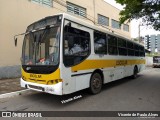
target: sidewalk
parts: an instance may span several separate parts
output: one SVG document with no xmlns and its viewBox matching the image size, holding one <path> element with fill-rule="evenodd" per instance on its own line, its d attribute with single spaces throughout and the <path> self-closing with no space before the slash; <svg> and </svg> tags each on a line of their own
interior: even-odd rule
<svg viewBox="0 0 160 120">
<path fill-rule="evenodd" d="M 24 88 L 21 88 L 20 85 L 20 78 L 15 78 L 17 79 L 4 79 L 0 80 L 0 95 L 3 94 L 17 91 L 22 90 L 24 90 Z"/>
</svg>

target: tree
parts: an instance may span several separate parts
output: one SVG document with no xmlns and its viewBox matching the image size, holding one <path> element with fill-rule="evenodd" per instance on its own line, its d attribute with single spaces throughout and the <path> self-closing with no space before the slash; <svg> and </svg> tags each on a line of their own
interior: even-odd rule
<svg viewBox="0 0 160 120">
<path fill-rule="evenodd" d="M 125 21 L 129 22 L 133 19 L 137 19 L 142 18 L 143 23 L 147 25 L 152 25 L 155 30 L 160 30 L 160 0 L 116 0 L 116 2 L 122 5 L 124 5 L 124 9 L 122 11 L 121 9 L 120 16 L 121 16 L 120 19 L 120 24 L 124 23 Z"/>
</svg>

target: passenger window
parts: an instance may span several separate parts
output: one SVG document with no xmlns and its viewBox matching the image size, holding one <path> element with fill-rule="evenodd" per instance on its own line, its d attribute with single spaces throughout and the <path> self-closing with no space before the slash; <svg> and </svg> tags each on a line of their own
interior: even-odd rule
<svg viewBox="0 0 160 120">
<path fill-rule="evenodd" d="M 119 38 L 118 39 L 118 46 L 121 47 L 126 48 L 126 40 Z"/>
<path fill-rule="evenodd" d="M 136 44 L 135 45 L 135 56 L 139 56 L 139 52 L 140 46 Z"/>
<path fill-rule="evenodd" d="M 90 53 L 90 34 L 88 32 L 75 28 L 66 25 L 64 28 L 64 46 L 63 44 L 64 48 L 64 62 L 65 66 L 67 66 L 68 67 L 73 66 L 80 63 L 88 57 Z"/>
<path fill-rule="evenodd" d="M 107 54 L 107 47 L 106 34 L 104 33 L 98 32 L 94 32 L 94 43 L 95 53 L 98 54 Z"/>
<path fill-rule="evenodd" d="M 140 46 L 139 49 L 139 56 L 144 57 L 145 55 L 145 51 L 143 46 Z"/>
<path fill-rule="evenodd" d="M 126 40 L 119 38 L 118 39 L 118 49 L 119 55 L 123 55 L 123 56 L 127 55 L 126 42 Z"/>
<path fill-rule="evenodd" d="M 133 43 L 129 41 L 127 41 L 128 54 L 128 56 L 135 56 L 135 52 L 134 47 L 135 47 Z"/>
<path fill-rule="evenodd" d="M 117 38 L 111 35 L 109 35 L 107 36 L 108 40 L 108 53 L 111 55 L 117 55 L 118 54 L 117 47 Z"/>
</svg>

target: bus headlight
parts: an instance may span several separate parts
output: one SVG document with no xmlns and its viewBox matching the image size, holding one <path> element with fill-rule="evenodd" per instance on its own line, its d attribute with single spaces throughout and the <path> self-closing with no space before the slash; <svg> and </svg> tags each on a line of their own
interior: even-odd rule
<svg viewBox="0 0 160 120">
<path fill-rule="evenodd" d="M 63 79 L 57 79 L 55 80 L 49 80 L 47 83 L 47 85 L 51 85 L 56 84 L 63 81 L 61 80 Z"/>
</svg>

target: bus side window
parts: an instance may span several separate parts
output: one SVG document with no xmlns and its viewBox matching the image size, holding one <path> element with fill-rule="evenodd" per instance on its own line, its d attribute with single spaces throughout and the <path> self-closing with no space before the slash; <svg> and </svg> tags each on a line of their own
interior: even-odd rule
<svg viewBox="0 0 160 120">
<path fill-rule="evenodd" d="M 109 55 L 118 55 L 118 51 L 117 48 L 118 50 L 117 45 L 117 38 L 111 35 L 108 35 L 108 51 Z"/>
<path fill-rule="evenodd" d="M 135 46 L 132 42 L 128 41 L 127 42 L 128 54 L 128 56 L 135 56 L 136 53 L 134 49 L 135 49 Z M 138 54 L 139 54 L 139 53 L 138 52 Z"/>
<path fill-rule="evenodd" d="M 135 44 L 135 56 L 139 56 L 139 47 L 140 49 L 139 45 Z"/>
<path fill-rule="evenodd" d="M 107 47 L 106 34 L 101 32 L 94 31 L 94 43 L 95 53 L 98 54 L 107 54 Z"/>
<path fill-rule="evenodd" d="M 119 38 L 118 39 L 118 51 L 119 55 L 121 55 L 126 56 L 127 54 L 126 41 L 125 39 Z"/>
</svg>

